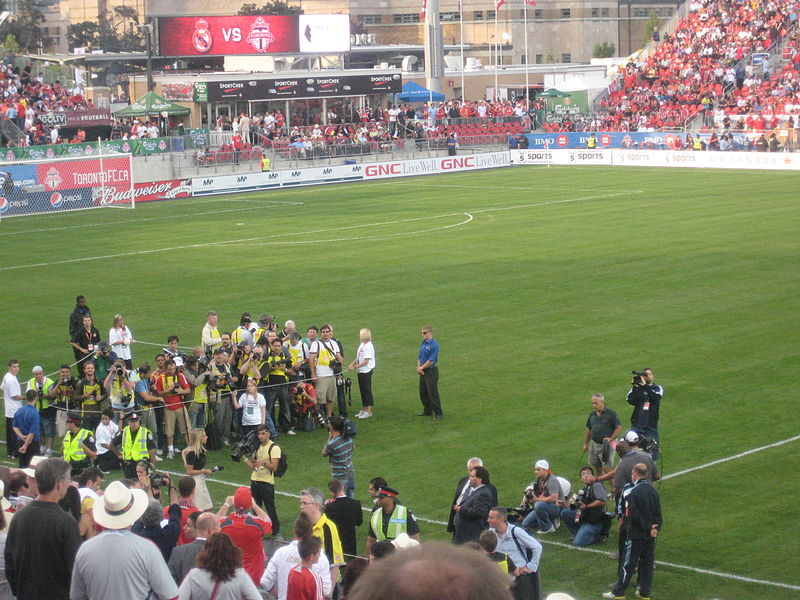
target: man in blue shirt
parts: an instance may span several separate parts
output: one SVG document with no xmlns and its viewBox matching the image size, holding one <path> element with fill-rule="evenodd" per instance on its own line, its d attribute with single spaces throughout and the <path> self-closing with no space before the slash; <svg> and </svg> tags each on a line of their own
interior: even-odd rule
<svg viewBox="0 0 800 600">
<path fill-rule="evenodd" d="M 520 527 L 508 524 L 507 519 L 507 511 L 501 507 L 493 507 L 489 513 L 487 520 L 491 530 L 497 535 L 498 541 L 496 551 L 506 554 L 517 568 L 511 573 L 515 578 L 514 594 L 515 600 L 540 600 L 541 596 L 538 568 L 542 550 L 541 544 Z"/>
<path fill-rule="evenodd" d="M 13 429 L 18 438 L 19 450 L 19 468 L 27 468 L 29 465 L 33 456 L 39 454 L 40 450 L 40 418 L 39 413 L 35 407 L 38 395 L 35 389 L 26 391 L 26 404 L 15 413 L 12 424 Z"/>
<path fill-rule="evenodd" d="M 434 422 L 442 419 L 442 411 L 438 389 L 438 380 L 439 376 L 438 365 L 439 343 L 432 337 L 432 327 L 427 325 L 421 328 L 423 339 L 420 346 L 418 357 L 419 388 L 420 398 L 424 411 L 417 416 L 433 416 Z"/>
</svg>

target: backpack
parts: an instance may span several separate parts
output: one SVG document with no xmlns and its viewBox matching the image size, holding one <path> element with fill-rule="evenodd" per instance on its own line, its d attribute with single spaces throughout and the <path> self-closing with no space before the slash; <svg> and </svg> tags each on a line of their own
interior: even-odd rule
<svg viewBox="0 0 800 600">
<path fill-rule="evenodd" d="M 288 466 L 288 459 L 285 451 L 281 448 L 281 456 L 280 456 L 277 469 L 272 473 L 276 477 L 282 477 L 286 473 Z M 269 455 L 271 461 L 271 454 L 272 448 L 275 446 L 274 441 L 270 448 Z"/>
<path fill-rule="evenodd" d="M 356 437 L 357 433 L 356 426 L 351 420 L 345 417 L 342 417 L 342 423 L 343 427 L 342 436 L 346 438 L 352 438 Z"/>
</svg>

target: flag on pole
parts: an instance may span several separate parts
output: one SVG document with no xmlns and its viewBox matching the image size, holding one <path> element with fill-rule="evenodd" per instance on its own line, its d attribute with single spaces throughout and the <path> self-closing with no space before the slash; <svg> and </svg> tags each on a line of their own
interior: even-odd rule
<svg viewBox="0 0 800 600">
<path fill-rule="evenodd" d="M 422 0 L 422 5 L 420 13 L 420 19 L 424 21 L 426 18 L 427 0 Z"/>
<path fill-rule="evenodd" d="M 505 0 L 495 0 L 496 10 L 498 10 L 505 4 Z"/>
</svg>

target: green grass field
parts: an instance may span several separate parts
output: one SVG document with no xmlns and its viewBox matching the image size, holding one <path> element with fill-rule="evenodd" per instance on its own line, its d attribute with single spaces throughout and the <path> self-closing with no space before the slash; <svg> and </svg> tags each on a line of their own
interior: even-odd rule
<svg viewBox="0 0 800 600">
<path fill-rule="evenodd" d="M 557 474 L 576 480 L 591 392 L 600 391 L 625 422 L 631 413 L 624 400 L 632 369 L 651 366 L 665 391 L 661 417 L 663 472 L 667 475 L 797 436 L 796 393 L 789 385 L 798 378 L 799 217 L 796 174 L 722 171 L 530 167 L 139 205 L 135 211 L 113 209 L 3 220 L 0 229 L 2 291 L 1 356 L 22 360 L 21 380 L 35 363 L 51 372 L 73 356 L 67 342 L 67 320 L 77 294 L 85 293 L 104 339 L 116 312 L 122 313 L 138 340 L 160 343 L 176 332 L 184 345 L 197 345 L 207 309 L 218 310 L 223 328 L 234 328 L 242 310 L 294 319 L 300 328 L 332 321 L 350 360 L 362 326 L 371 328 L 378 355 L 375 419 L 358 423 L 356 464 L 359 498 L 366 504 L 368 478 L 384 476 L 418 517 L 446 521 L 453 489 L 469 456 L 482 456 L 506 506 L 517 505 L 535 459 L 547 457 Z M 671 478 L 659 485 L 666 521 L 658 549 L 653 594 L 660 599 L 744 600 L 800 597 L 796 534 L 800 440 Z M 567 591 L 582 600 L 598 597 L 615 577 L 615 563 L 603 555 L 615 549 L 616 538 L 590 552 L 571 549 L 564 528 L 546 538 L 541 570 L 544 591 Z M 446 415 L 441 424 L 420 419 L 415 365 L 420 325 L 431 323 L 442 347 L 440 388 Z M 330 471 L 320 452 L 325 436 L 318 431 L 280 440 L 290 457 L 290 469 L 277 488 L 291 494 L 310 484 L 324 489 Z M 246 482 L 246 472 L 220 452 L 226 482 Z M 299 508 L 295 497 L 278 499 L 285 533 Z M 448 539 L 442 525 L 422 521 L 423 539 Z M 156 346 L 134 346 L 135 363 L 154 357 Z M 211 487 L 217 502 L 233 489 L 220 483 Z M 177 470 L 178 460 L 161 464 Z"/>
</svg>

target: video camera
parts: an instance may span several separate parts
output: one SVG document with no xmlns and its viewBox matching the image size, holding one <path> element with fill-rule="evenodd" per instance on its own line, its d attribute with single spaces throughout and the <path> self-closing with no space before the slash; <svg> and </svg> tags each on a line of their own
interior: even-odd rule
<svg viewBox="0 0 800 600">
<path fill-rule="evenodd" d="M 240 462 L 242 457 L 248 455 L 255 453 L 260 444 L 256 431 L 252 430 L 234 446 L 230 454 L 231 458 L 234 462 Z"/>
<path fill-rule="evenodd" d="M 647 384 L 645 383 L 643 385 L 642 380 L 646 381 L 647 376 L 645 372 L 632 371 L 633 377 L 631 383 L 632 386 L 642 386 Z"/>
</svg>

